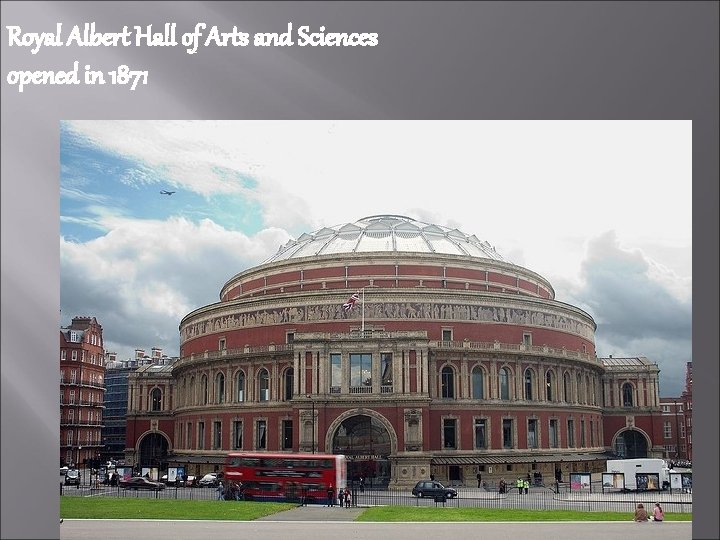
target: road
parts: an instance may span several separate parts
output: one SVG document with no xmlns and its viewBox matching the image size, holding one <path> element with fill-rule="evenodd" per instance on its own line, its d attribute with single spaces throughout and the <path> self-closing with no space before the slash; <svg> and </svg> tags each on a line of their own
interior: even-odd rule
<svg viewBox="0 0 720 540">
<path fill-rule="evenodd" d="M 308 521 L 303 519 L 298 521 L 286 520 L 266 520 L 247 522 L 207 521 L 86 520 L 65 520 L 60 526 L 60 538 L 68 540 L 96 540 L 100 538 L 107 540 L 178 540 L 202 538 L 261 538 L 265 540 L 287 540 L 291 538 L 321 540 L 335 540 L 339 538 L 357 540 L 376 540 L 380 538 L 392 538 L 396 540 L 409 540 L 443 538 L 491 538 L 495 540 L 515 540 L 525 538 L 555 540 L 559 538 L 580 538 L 587 540 L 688 540 L 692 539 L 692 524 L 688 522 L 641 523 L 627 522 L 609 522 L 555 523 L 542 522 L 524 523 L 469 523 L 465 522 L 427 523 L 364 523 L 348 521 Z M 290 512 L 303 511 L 304 506 Z M 338 512 L 341 510 L 325 509 L 329 512 Z"/>
</svg>

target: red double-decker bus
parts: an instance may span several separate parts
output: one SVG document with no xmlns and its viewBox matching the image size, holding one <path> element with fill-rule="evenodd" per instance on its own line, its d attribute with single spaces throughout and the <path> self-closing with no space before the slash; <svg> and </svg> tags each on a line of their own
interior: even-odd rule
<svg viewBox="0 0 720 540">
<path fill-rule="evenodd" d="M 229 481 L 239 483 L 243 495 L 246 500 L 271 501 L 305 501 L 310 503 L 327 500 L 327 489 L 331 486 L 335 491 L 346 488 L 347 463 L 345 455 L 325 454 L 316 454 L 248 452 L 236 452 L 227 455 L 224 470 L 224 477 Z"/>
</svg>

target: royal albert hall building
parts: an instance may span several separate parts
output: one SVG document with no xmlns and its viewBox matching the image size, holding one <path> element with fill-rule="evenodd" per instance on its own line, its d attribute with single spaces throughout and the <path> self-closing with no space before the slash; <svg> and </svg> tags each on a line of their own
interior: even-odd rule
<svg viewBox="0 0 720 540">
<path fill-rule="evenodd" d="M 552 285 L 539 274 L 505 260 L 491 245 L 461 231 L 394 215 L 379 215 L 305 234 L 289 242 L 263 263 L 232 276 L 221 289 L 219 302 L 196 309 L 180 321 L 180 356 L 172 366 L 143 366 L 130 376 L 127 425 L 127 462 L 139 466 L 184 466 L 192 475 L 219 469 L 230 450 L 343 453 L 348 456 L 350 476 L 363 476 L 378 485 L 403 488 L 430 476 L 455 484 L 471 484 L 479 471 L 488 482 L 530 474 L 550 481 L 576 471 L 599 471 L 611 451 L 628 457 L 651 456 L 662 448 L 657 366 L 642 358 L 598 359 L 594 346 L 595 322 L 586 311 L 556 300 Z M 350 310 L 343 308 L 355 292 L 359 298 Z"/>
</svg>

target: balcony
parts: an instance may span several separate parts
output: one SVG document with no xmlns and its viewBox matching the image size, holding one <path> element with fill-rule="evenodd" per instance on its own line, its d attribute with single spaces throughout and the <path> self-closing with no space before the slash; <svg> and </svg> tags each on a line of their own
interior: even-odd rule
<svg viewBox="0 0 720 540">
<path fill-rule="evenodd" d="M 498 341 L 490 342 L 454 341 L 430 341 L 428 347 L 443 350 L 458 350 L 497 351 L 531 355 L 536 356 L 547 356 L 569 358 L 588 361 L 599 364 L 599 362 L 596 355 L 584 352 L 571 350 L 564 348 L 556 348 L 545 346 L 533 346 L 516 343 L 502 343 Z"/>
</svg>

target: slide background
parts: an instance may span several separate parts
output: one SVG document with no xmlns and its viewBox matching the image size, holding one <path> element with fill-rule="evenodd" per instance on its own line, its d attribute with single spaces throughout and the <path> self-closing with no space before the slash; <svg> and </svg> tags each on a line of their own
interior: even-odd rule
<svg viewBox="0 0 720 540">
<path fill-rule="evenodd" d="M 58 536 L 58 465 L 59 195 L 58 124 L 61 119 L 689 119 L 693 121 L 694 280 L 694 456 L 695 470 L 693 535 L 697 538 L 717 538 L 718 472 L 718 340 L 718 2 L 463 2 L 245 3 L 217 2 L 2 2 L 2 352 L 0 365 L 2 372 L 2 538 L 52 538 Z M 284 31 L 288 22 L 335 31 L 378 32 L 380 45 L 374 48 L 204 48 L 191 57 L 181 48 L 48 48 L 35 55 L 7 44 L 6 25 L 21 25 L 25 31 L 52 31 L 60 21 L 67 32 L 73 25 L 94 21 L 100 31 L 116 31 L 128 26 L 176 22 L 180 31 L 189 31 L 198 22 L 249 32 Z M 15 69 L 71 70 L 74 59 L 106 72 L 121 64 L 150 71 L 149 84 L 133 92 L 122 86 L 28 87 L 22 94 L 4 81 L 8 71 Z M 591 198 L 598 185 L 583 186 Z"/>
</svg>

